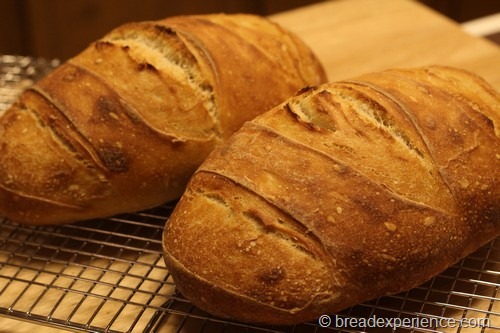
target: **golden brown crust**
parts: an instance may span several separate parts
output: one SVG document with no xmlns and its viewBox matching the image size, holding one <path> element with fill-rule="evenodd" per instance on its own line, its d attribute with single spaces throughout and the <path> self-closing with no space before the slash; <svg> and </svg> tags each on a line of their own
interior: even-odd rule
<svg viewBox="0 0 500 333">
<path fill-rule="evenodd" d="M 0 119 L 0 214 L 21 222 L 36 224 L 60 223 L 105 216 L 149 208 L 179 197 L 184 189 L 188 179 L 211 150 L 225 140 L 244 122 L 280 103 L 303 87 L 325 82 L 325 75 L 318 61 L 307 47 L 295 37 L 264 18 L 250 15 L 220 15 L 175 17 L 153 22 L 129 23 L 112 31 L 33 86 Z"/>
<path fill-rule="evenodd" d="M 419 69 L 393 70 L 362 76 L 352 80 L 322 85 L 306 90 L 270 111 L 245 124 L 224 146 L 214 151 L 197 171 L 166 226 L 164 236 L 165 260 L 179 289 L 195 304 L 215 314 L 239 320 L 270 324 L 291 324 L 309 320 L 388 293 L 396 293 L 419 285 L 500 234 L 500 145 L 498 131 L 500 112 L 500 96 L 480 79 L 466 72 L 452 68 L 434 66 Z M 231 302 L 236 299 L 240 305 L 234 307 Z"/>
</svg>

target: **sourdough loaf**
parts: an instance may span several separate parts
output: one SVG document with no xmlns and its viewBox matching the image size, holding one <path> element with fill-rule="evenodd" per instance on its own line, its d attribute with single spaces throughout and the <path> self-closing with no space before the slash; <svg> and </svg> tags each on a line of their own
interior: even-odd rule
<svg viewBox="0 0 500 333">
<path fill-rule="evenodd" d="M 454 68 L 431 66 L 417 69 L 395 69 L 307 89 L 243 126 L 224 146 L 215 150 L 196 172 L 166 225 L 163 243 L 166 263 L 180 291 L 197 306 L 217 315 L 242 321 L 269 324 L 292 324 L 310 320 L 379 296 L 404 291 L 423 283 L 500 234 L 500 95 L 484 81 L 473 74 Z"/>
<path fill-rule="evenodd" d="M 325 74 L 316 58 L 301 40 L 265 18 L 245 14 L 231 15 L 210 15 L 173 17 L 161 21 L 129 23 L 115 29 L 24 92 L 16 103 L 0 117 L 0 214 L 20 222 L 38 224 L 59 223 L 105 216 L 150 208 L 180 196 L 188 179 L 211 150 L 224 141 L 246 121 L 280 103 L 303 87 L 325 82 Z"/>
</svg>

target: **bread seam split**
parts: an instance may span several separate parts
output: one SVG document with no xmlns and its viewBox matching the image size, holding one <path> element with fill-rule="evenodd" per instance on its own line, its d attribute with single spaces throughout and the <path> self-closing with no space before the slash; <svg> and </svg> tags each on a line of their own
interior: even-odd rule
<svg viewBox="0 0 500 333">
<path fill-rule="evenodd" d="M 273 133 L 290 142 L 294 144 L 302 147 L 315 153 L 351 169 L 368 181 L 374 185 L 379 186 L 386 190 L 394 196 L 405 201 L 406 202 L 416 206 L 424 207 L 431 210 L 445 214 L 452 215 L 453 211 L 446 211 L 438 209 L 435 207 L 427 205 L 424 203 L 416 201 L 409 199 L 394 191 L 391 187 L 384 184 L 379 184 L 374 182 L 371 178 L 367 176 L 361 171 L 357 169 L 353 166 L 348 164 L 344 161 L 338 159 L 326 153 L 316 149 L 309 146 L 306 146 L 302 143 L 294 139 L 287 136 L 283 136 L 282 133 L 278 132 L 274 129 L 270 127 L 264 125 L 260 123 L 251 122 L 244 125 L 250 127 L 261 128 Z M 206 171 L 208 169 L 204 169 L 202 164 L 199 170 Z M 281 206 L 280 209 L 284 209 Z M 238 182 L 235 183 L 239 184 Z"/>
<path fill-rule="evenodd" d="M 368 87 L 376 91 L 390 99 L 396 103 L 412 123 L 417 132 L 420 136 L 423 142 L 424 142 L 434 165 L 436 165 L 442 182 L 447 185 L 449 191 L 453 194 L 453 189 L 449 183 L 443 175 L 443 171 L 440 166 L 436 162 L 433 154 L 429 146 L 428 138 L 424 135 L 420 127 L 416 122 L 414 118 L 408 110 L 406 106 L 397 98 L 382 88 L 378 87 L 375 85 L 365 82 L 361 81 L 349 80 L 350 81 L 343 81 Z"/>
<path fill-rule="evenodd" d="M 92 162 L 102 170 L 104 171 L 108 171 L 102 160 L 97 153 L 96 148 L 92 146 L 92 143 L 87 140 L 85 135 L 79 131 L 75 124 L 70 120 L 62 110 L 61 112 L 62 107 L 48 94 L 44 90 L 34 86 L 28 89 L 36 93 L 43 98 L 57 110 L 58 116 L 63 118 L 65 122 L 67 122 L 71 129 L 81 141 L 78 141 L 78 143 L 85 151 L 88 155 L 92 157 Z M 60 135 L 56 134 L 55 135 L 60 139 Z M 52 132 L 55 130 L 50 127 Z M 73 142 L 75 140 L 69 139 Z"/>
<path fill-rule="evenodd" d="M 241 183 L 227 175 L 223 175 L 212 170 L 200 169 L 196 173 L 203 173 L 212 174 L 229 181 L 233 183 L 235 187 L 238 186 L 250 193 L 256 197 L 265 200 L 269 204 L 277 209 L 282 211 L 285 215 L 290 217 L 297 225 L 301 226 L 305 230 L 309 230 L 305 237 L 309 240 L 312 240 L 316 245 L 317 248 L 326 249 L 326 246 L 322 242 L 320 237 L 313 233 L 311 233 L 312 230 L 307 226 L 301 223 L 295 218 L 291 212 L 283 210 L 283 208 L 278 205 L 268 197 L 264 197 L 255 190 L 246 185 Z M 276 226 L 273 226 L 273 229 L 280 232 L 284 232 L 286 230 L 284 228 L 280 228 Z M 295 232 L 301 230 L 291 225 L 290 229 Z M 315 258 L 318 258 L 318 253 L 307 250 L 313 253 Z M 320 261 L 323 261 L 322 257 Z"/>
<path fill-rule="evenodd" d="M 213 134 L 221 139 L 221 130 L 219 124 L 219 119 L 216 102 L 213 96 L 214 90 L 207 80 L 203 78 L 202 72 L 196 63 L 198 60 L 193 52 L 189 48 L 184 36 L 178 30 L 167 25 L 158 24 L 157 22 L 152 21 L 150 22 L 136 23 L 136 25 L 144 26 L 145 29 L 167 31 L 175 36 L 174 38 L 179 41 L 190 55 L 195 61 L 189 65 L 183 65 L 190 61 L 181 58 L 177 60 L 173 58 L 181 56 L 175 53 L 175 50 L 170 50 L 168 55 L 163 53 L 153 47 L 155 42 L 147 34 L 140 36 L 136 33 L 134 34 L 129 31 L 129 34 L 117 32 L 109 36 L 108 42 L 116 43 L 122 47 L 128 47 L 131 41 L 141 44 L 155 52 L 165 60 L 175 67 L 185 75 L 186 80 L 192 88 L 199 91 L 200 96 L 207 94 L 211 97 L 204 101 L 205 108 L 213 120 Z M 160 40 L 162 47 L 171 48 L 170 42 L 161 36 L 162 32 L 156 32 L 157 39 Z M 195 77 L 204 81 L 200 84 L 195 83 Z M 197 48 L 201 53 L 204 48 Z M 128 54 L 131 59 L 137 61 L 129 54 Z M 203 56 L 209 60 L 207 55 Z M 161 70 L 159 74 L 161 77 Z"/>
</svg>

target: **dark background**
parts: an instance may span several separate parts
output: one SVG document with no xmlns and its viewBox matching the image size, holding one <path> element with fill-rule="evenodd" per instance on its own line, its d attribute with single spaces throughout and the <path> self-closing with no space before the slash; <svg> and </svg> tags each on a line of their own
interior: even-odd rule
<svg viewBox="0 0 500 333">
<path fill-rule="evenodd" d="M 173 15 L 224 12 L 230 13 L 243 12 L 267 15 L 321 1 L 321 0 L 220 0 L 216 1 L 184 0 L 171 1 L 165 0 L 6 0 L 0 0 L 0 54 L 14 54 L 56 58 L 64 60 L 78 53 L 90 43 L 100 37 L 113 28 L 125 22 L 158 19 Z M 500 11 L 500 0 L 421 0 L 419 1 L 458 22 L 463 22 Z M 322 0 L 325 1 L 354 1 L 352 0 Z"/>
</svg>

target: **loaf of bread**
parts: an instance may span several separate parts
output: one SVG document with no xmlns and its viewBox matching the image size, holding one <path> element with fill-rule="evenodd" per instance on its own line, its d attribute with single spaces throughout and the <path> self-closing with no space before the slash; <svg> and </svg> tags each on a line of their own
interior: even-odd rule
<svg viewBox="0 0 500 333">
<path fill-rule="evenodd" d="M 179 290 L 197 306 L 216 315 L 247 322 L 284 325 L 307 321 L 383 295 L 401 292 L 423 283 L 500 234 L 500 95 L 479 77 L 458 69 L 436 66 L 413 69 L 395 69 L 303 90 L 280 105 L 247 123 L 222 147 L 215 150 L 196 172 L 166 225 L 163 243 L 166 263 Z"/>
<path fill-rule="evenodd" d="M 173 17 L 160 21 L 132 23 L 116 28 L 23 93 L 17 102 L 0 117 L 0 214 L 20 222 L 36 224 L 60 223 L 106 216 L 150 208 L 180 197 L 188 179 L 212 149 L 223 142 L 246 121 L 279 104 L 305 86 L 315 85 L 326 81 L 323 69 L 309 48 L 294 35 L 263 17 L 241 14 L 229 15 L 209 15 Z"/>
</svg>

